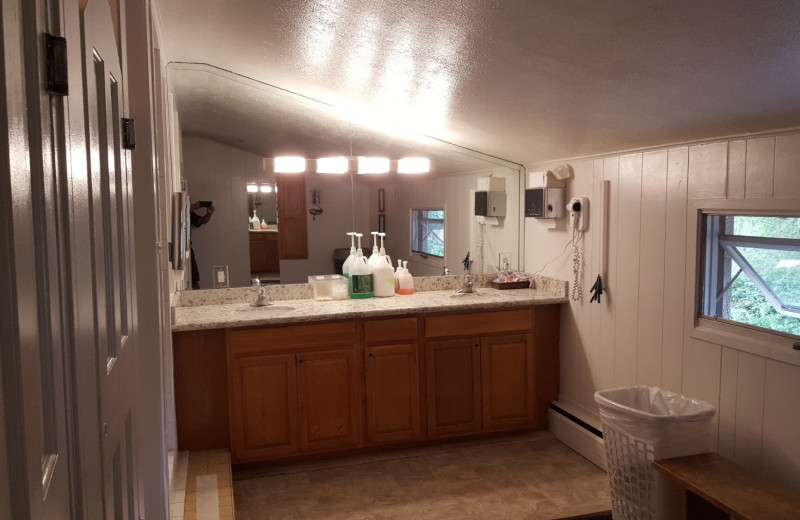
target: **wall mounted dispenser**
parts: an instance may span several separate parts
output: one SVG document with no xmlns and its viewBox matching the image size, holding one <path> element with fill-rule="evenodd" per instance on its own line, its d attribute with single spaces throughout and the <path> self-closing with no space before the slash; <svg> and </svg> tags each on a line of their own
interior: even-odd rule
<svg viewBox="0 0 800 520">
<path fill-rule="evenodd" d="M 498 217 L 505 217 L 506 213 L 506 203 L 507 195 L 505 191 L 486 191 L 480 190 L 475 192 L 474 214 L 477 216 Z"/>
<path fill-rule="evenodd" d="M 566 189 L 562 187 L 538 187 L 525 190 L 525 217 L 544 218 L 549 219 L 566 217 L 566 204 L 565 199 Z"/>
</svg>

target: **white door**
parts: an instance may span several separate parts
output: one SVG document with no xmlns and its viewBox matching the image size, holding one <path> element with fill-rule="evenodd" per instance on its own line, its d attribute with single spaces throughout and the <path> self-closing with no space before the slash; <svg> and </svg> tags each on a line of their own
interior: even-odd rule
<svg viewBox="0 0 800 520">
<path fill-rule="evenodd" d="M 97 368 L 101 437 L 102 481 L 105 518 L 136 520 L 138 507 L 135 453 L 135 336 L 133 329 L 133 298 L 132 267 L 129 261 L 132 255 L 130 153 L 122 148 L 122 119 L 127 110 L 125 80 L 120 62 L 120 40 L 124 42 L 124 24 L 113 18 L 107 0 L 89 0 L 81 17 L 84 55 L 84 83 L 90 188 L 90 232 L 92 247 L 92 281 L 94 286 L 97 351 Z M 124 5 L 120 1 L 118 13 L 124 13 Z"/>
<path fill-rule="evenodd" d="M 0 366 L 3 399 L 4 457 L 9 473 L 0 477 L 2 492 L 9 498 L 0 510 L 0 516 L 16 519 L 68 519 L 75 516 L 79 503 L 75 489 L 76 460 L 72 418 L 74 411 L 71 359 L 74 343 L 71 331 L 71 285 L 68 249 L 70 230 L 67 159 L 64 135 L 64 99 L 58 96 L 50 96 L 45 89 L 45 33 L 60 35 L 60 3 L 48 0 L 3 1 L 1 14 L 3 59 L 0 90 L 3 100 L 0 116 L 7 135 L 1 137 L 0 178 L 0 268 L 3 280 L 0 284 Z"/>
</svg>

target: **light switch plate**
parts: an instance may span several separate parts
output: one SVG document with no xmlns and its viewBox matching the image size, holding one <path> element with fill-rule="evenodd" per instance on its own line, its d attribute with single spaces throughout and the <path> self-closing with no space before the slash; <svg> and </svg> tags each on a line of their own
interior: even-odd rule
<svg viewBox="0 0 800 520">
<path fill-rule="evenodd" d="M 213 266 L 213 288 L 225 288 L 229 287 L 228 266 L 224 265 L 225 266 Z"/>
</svg>

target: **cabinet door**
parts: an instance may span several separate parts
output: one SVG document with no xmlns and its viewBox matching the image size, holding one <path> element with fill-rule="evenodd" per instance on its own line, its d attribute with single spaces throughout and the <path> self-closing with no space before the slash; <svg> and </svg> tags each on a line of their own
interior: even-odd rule
<svg viewBox="0 0 800 520">
<path fill-rule="evenodd" d="M 265 272 L 277 272 L 280 270 L 279 257 L 279 233 L 265 233 Z"/>
<path fill-rule="evenodd" d="M 420 412 L 417 343 L 366 347 L 365 352 L 367 437 L 369 442 L 376 443 L 415 439 L 420 436 Z"/>
<path fill-rule="evenodd" d="M 532 364 L 533 360 L 533 348 L 531 335 L 510 335 L 508 336 L 484 337 L 481 341 L 481 357 L 483 416 L 483 426 L 487 429 L 505 428 L 532 424 L 534 419 L 534 393 Z"/>
<path fill-rule="evenodd" d="M 298 452 L 297 417 L 297 393 L 295 359 L 295 354 L 276 354 L 274 355 L 231 357 L 231 435 L 232 457 L 235 461 L 241 461 L 266 458 Z"/>
<path fill-rule="evenodd" d="M 263 234 L 257 233 L 250 233 L 249 243 L 250 245 L 250 273 L 261 273 L 269 271 L 267 263 L 267 243 Z"/>
<path fill-rule="evenodd" d="M 476 338 L 452 339 L 426 342 L 426 364 L 428 431 L 431 436 L 439 436 L 478 431 L 482 428 L 481 404 L 480 341 Z"/>
<path fill-rule="evenodd" d="M 302 451 L 317 451 L 356 446 L 361 442 L 361 428 L 359 398 L 357 380 L 355 350 L 335 350 L 298 354 L 298 387 L 301 445 Z"/>
</svg>

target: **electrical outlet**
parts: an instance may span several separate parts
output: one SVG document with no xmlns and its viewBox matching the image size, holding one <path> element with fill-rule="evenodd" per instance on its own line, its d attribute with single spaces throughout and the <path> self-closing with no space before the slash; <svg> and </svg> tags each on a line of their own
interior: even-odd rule
<svg viewBox="0 0 800 520">
<path fill-rule="evenodd" d="M 508 267 L 508 269 L 511 269 L 511 260 L 512 254 L 507 252 L 505 253 L 499 253 L 498 258 L 499 256 L 498 271 L 502 271 L 506 269 L 506 264 Z"/>
</svg>

